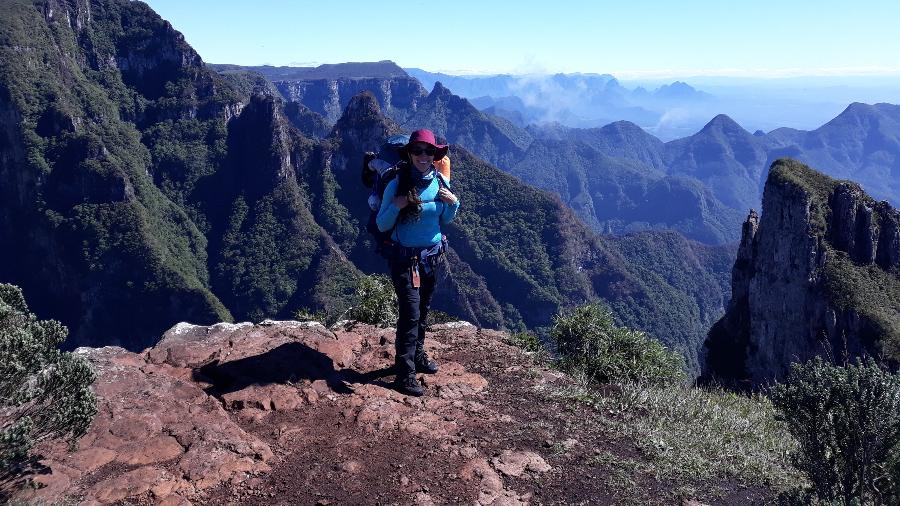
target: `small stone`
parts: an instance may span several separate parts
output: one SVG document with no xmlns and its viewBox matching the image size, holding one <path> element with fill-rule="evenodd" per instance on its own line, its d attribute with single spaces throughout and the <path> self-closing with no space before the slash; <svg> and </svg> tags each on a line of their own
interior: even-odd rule
<svg viewBox="0 0 900 506">
<path fill-rule="evenodd" d="M 431 496 L 424 492 L 417 492 L 414 498 L 414 504 L 418 506 L 431 506 L 435 504 Z"/>
<path fill-rule="evenodd" d="M 357 473 L 362 465 L 358 462 L 353 460 L 342 463 L 340 466 L 340 469 L 348 473 L 353 474 Z"/>
<path fill-rule="evenodd" d="M 400 484 L 405 487 L 406 486 L 408 486 L 410 481 L 408 477 L 406 476 L 401 476 L 400 479 Z"/>
<path fill-rule="evenodd" d="M 459 453 L 460 455 L 467 459 L 471 459 L 475 457 L 477 454 L 477 450 L 473 447 L 465 447 L 461 449 L 460 448 Z"/>
</svg>

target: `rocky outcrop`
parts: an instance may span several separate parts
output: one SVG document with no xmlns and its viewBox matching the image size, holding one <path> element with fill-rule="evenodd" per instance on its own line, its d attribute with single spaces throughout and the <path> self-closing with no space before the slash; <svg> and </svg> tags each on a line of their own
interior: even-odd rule
<svg viewBox="0 0 900 506">
<path fill-rule="evenodd" d="M 59 498 L 77 494 L 87 500 L 107 504 L 133 497 L 148 496 L 161 500 L 171 497 L 188 497 L 227 481 L 270 470 L 269 463 L 274 455 L 269 445 L 247 432 L 231 419 L 220 401 L 204 392 L 204 385 L 193 381 L 191 370 L 114 347 L 97 348 L 81 348 L 77 351 L 91 362 L 98 374 L 94 389 L 99 399 L 99 411 L 88 434 L 81 440 L 77 449 L 69 454 L 64 446 L 44 448 L 49 473 L 35 477 L 36 481 L 46 486 L 23 496 L 29 500 L 53 502 Z M 219 335 L 227 334 L 236 327 L 223 325 L 215 328 Z"/>
<path fill-rule="evenodd" d="M 478 330 L 464 321 L 435 327 L 425 343 L 441 364 L 439 373 L 426 378 L 427 398 L 410 399 L 386 387 L 392 358 L 394 330 L 358 325 L 329 329 L 316 322 L 268 321 L 261 324 L 218 324 L 210 327 L 180 323 L 168 331 L 157 345 L 137 355 L 120 348 L 80 348 L 77 352 L 91 361 L 99 376 L 94 388 L 99 400 L 99 412 L 90 430 L 71 453 L 62 444 L 41 447 L 47 472 L 34 478 L 44 487 L 21 491 L 17 499 L 45 504 L 71 497 L 87 503 L 206 504 L 248 500 L 262 483 L 296 471 L 298 463 L 316 463 L 323 469 L 293 479 L 314 481 L 319 495 L 345 493 L 339 502 L 361 502 L 372 491 L 339 484 L 343 476 L 377 490 L 384 488 L 378 466 L 387 465 L 403 484 L 397 497 L 443 503 L 462 496 L 477 504 L 524 504 L 530 495 L 522 479 L 551 472 L 546 449 L 539 446 L 548 434 L 535 435 L 533 447 L 503 446 L 496 450 L 479 449 L 471 438 L 472 430 L 501 431 L 514 420 L 482 393 L 489 385 L 487 378 L 452 358 L 457 350 L 476 350 L 502 360 L 508 368 L 525 357 L 501 342 L 502 333 Z M 417 473 L 421 455 L 399 454 L 382 463 L 378 451 L 366 452 L 365 446 L 411 445 L 415 439 L 444 456 L 429 465 L 440 469 L 441 486 L 428 490 L 426 473 Z M 291 486 L 294 503 L 315 503 L 314 490 Z M 540 381 L 557 381 L 561 376 L 550 375 Z"/>
<path fill-rule="evenodd" d="M 900 214 L 884 202 L 877 203 L 853 183 L 836 181 L 792 160 L 778 160 L 772 167 L 765 189 L 761 218 L 753 210 L 744 225 L 742 238 L 732 275 L 732 298 L 725 316 L 712 329 L 707 340 L 707 376 L 728 383 L 741 383 L 752 386 L 784 378 L 791 362 L 803 362 L 818 354 L 839 361 L 862 355 L 874 355 L 896 362 L 898 357 L 890 351 L 896 340 L 898 270 L 896 260 L 899 255 L 897 233 Z"/>
<path fill-rule="evenodd" d="M 885 202 L 874 202 L 858 185 L 850 183 L 839 183 L 835 189 L 830 202 L 833 215 L 833 225 L 830 231 L 830 241 L 836 249 L 846 252 L 853 261 L 866 265 L 873 264 L 887 271 L 896 271 L 900 266 L 900 237 L 898 237 L 898 224 L 900 224 L 900 213 Z"/>
</svg>

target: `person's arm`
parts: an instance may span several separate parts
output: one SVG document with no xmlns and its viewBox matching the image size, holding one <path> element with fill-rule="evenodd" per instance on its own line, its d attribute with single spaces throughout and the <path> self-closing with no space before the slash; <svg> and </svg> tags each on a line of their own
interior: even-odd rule
<svg viewBox="0 0 900 506">
<path fill-rule="evenodd" d="M 389 182 L 384 192 L 382 199 L 381 204 L 376 220 L 377 225 L 380 231 L 385 232 L 393 228 L 396 224 L 397 219 L 399 215 L 400 208 L 395 205 L 394 200 L 398 184 L 398 177 Z"/>
</svg>

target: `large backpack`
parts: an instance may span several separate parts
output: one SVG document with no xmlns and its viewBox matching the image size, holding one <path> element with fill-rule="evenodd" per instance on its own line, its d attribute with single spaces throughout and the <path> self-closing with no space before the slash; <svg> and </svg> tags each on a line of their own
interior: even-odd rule
<svg viewBox="0 0 900 506">
<path fill-rule="evenodd" d="M 376 220 L 385 189 L 389 182 L 396 177 L 401 159 L 399 150 L 408 143 L 409 136 L 396 135 L 388 138 L 382 145 L 378 153 L 367 152 L 364 157 L 361 178 L 363 183 L 370 191 L 368 202 L 370 213 L 366 229 L 373 236 L 377 251 L 381 254 L 385 245 L 391 242 L 390 237 L 392 230 L 382 232 L 378 229 Z"/>
</svg>

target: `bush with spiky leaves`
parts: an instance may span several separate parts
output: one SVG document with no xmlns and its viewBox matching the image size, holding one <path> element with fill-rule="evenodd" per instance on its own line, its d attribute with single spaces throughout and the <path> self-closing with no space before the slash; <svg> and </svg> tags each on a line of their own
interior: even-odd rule
<svg viewBox="0 0 900 506">
<path fill-rule="evenodd" d="M 686 380 L 684 359 L 680 354 L 667 349 L 660 343 L 640 331 L 616 325 L 611 310 L 599 303 L 590 303 L 556 316 L 550 334 L 560 356 L 560 365 L 565 369 L 577 371 L 596 383 L 636 382 L 651 385 L 661 385 L 682 383 Z"/>
<path fill-rule="evenodd" d="M 809 477 L 816 497 L 824 503 L 857 504 L 900 504 L 900 376 L 884 371 L 870 358 L 844 367 L 828 364 L 819 357 L 805 364 L 794 364 L 787 382 L 774 387 L 771 394 L 772 401 L 800 446 L 795 458 L 797 467 Z"/>
<path fill-rule="evenodd" d="M 370 275 L 361 277 L 354 296 L 355 303 L 348 312 L 348 318 L 361 322 L 381 326 L 390 326 L 396 323 L 398 316 L 398 306 L 397 297 L 389 277 L 382 275 Z"/>
<path fill-rule="evenodd" d="M 0 284 L 0 482 L 13 479 L 23 471 L 29 452 L 35 444 L 51 439 L 66 439 L 73 443 L 86 432 L 97 410 L 95 397 L 90 388 L 95 376 L 87 361 L 69 352 L 60 351 L 59 346 L 67 337 L 67 329 L 55 320 L 38 320 L 28 309 L 21 290 L 14 285 Z"/>
</svg>

